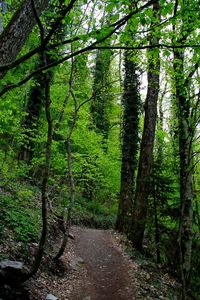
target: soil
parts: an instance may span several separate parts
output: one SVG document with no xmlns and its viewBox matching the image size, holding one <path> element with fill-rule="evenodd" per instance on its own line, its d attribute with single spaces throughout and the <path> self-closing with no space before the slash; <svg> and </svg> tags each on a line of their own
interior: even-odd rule
<svg viewBox="0 0 200 300">
<path fill-rule="evenodd" d="M 70 299 L 75 300 L 89 299 L 94 300 L 126 300 L 135 299 L 135 290 L 130 273 L 131 267 L 130 269 L 131 262 L 123 254 L 120 250 L 110 231 L 89 229 L 80 229 L 75 244 L 75 253 L 84 260 L 82 262 L 86 269 L 86 275 L 81 285 L 78 289 L 73 291 Z"/>
<path fill-rule="evenodd" d="M 52 294 L 60 300 L 106 300 L 159 299 L 167 300 L 172 299 L 179 299 L 176 295 L 179 288 L 178 282 L 169 276 L 167 272 L 160 269 L 147 260 L 136 255 L 131 259 L 124 250 L 124 241 L 122 236 L 109 230 L 101 230 L 76 227 L 72 227 L 71 233 L 75 236 L 75 240 L 69 240 L 67 248 L 62 258 L 56 266 L 51 264 L 48 260 L 44 263 L 40 271 L 37 276 L 29 281 L 30 297 L 31 300 L 45 300 L 48 293 Z"/>
</svg>

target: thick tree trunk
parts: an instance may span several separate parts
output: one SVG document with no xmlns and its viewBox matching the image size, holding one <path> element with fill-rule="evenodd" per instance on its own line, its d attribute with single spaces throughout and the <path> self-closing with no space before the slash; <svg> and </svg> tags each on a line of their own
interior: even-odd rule
<svg viewBox="0 0 200 300">
<path fill-rule="evenodd" d="M 24 45 L 36 22 L 30 0 L 25 0 L 19 9 L 14 15 L 9 23 L 0 36 L 0 59 L 1 65 L 5 65 L 10 63 L 14 61 Z M 37 14 L 40 15 L 47 6 L 49 1 L 47 0 L 35 0 L 35 5 L 37 10 Z M 0 73 L 0 79 L 5 75 L 5 72 Z"/>
<path fill-rule="evenodd" d="M 37 136 L 38 122 L 40 115 L 41 108 L 44 102 L 44 92 L 45 88 L 44 79 L 44 75 L 40 73 L 36 76 L 36 83 L 37 84 L 32 87 L 31 88 L 26 110 L 26 115 L 23 121 L 22 122 L 22 131 L 24 136 L 23 140 L 24 140 L 19 152 L 19 159 L 22 160 L 26 161 L 27 163 L 31 162 L 34 154 L 35 143 L 34 140 Z"/>
<path fill-rule="evenodd" d="M 91 107 L 91 115 L 94 126 L 98 133 L 104 134 L 103 135 L 105 139 L 107 139 L 109 130 L 109 123 L 107 111 L 108 107 L 109 101 L 110 96 L 108 95 L 109 91 L 109 84 L 110 64 L 111 60 L 112 52 L 111 50 L 102 50 L 104 51 L 99 50 L 98 52 L 97 50 L 96 61 L 93 89 L 93 95 Z"/>
<path fill-rule="evenodd" d="M 137 72 L 137 66 L 129 52 L 125 52 L 125 73 L 124 88 L 123 103 L 124 109 L 122 129 L 123 133 L 122 150 L 121 180 L 120 194 L 118 214 L 117 218 L 116 227 L 117 230 L 123 232 L 128 233 L 130 229 L 130 225 L 133 207 L 134 181 L 134 177 L 137 160 L 136 156 L 138 148 L 138 135 L 139 117 L 140 105 L 139 86 L 139 82 Z"/>
<path fill-rule="evenodd" d="M 107 151 L 107 141 L 109 133 L 109 128 L 110 126 L 108 113 L 109 103 L 113 98 L 109 95 L 110 91 L 110 85 L 109 81 L 110 67 L 112 52 L 111 50 L 98 50 L 96 56 L 96 63 L 94 73 L 94 77 L 92 98 L 91 107 L 90 106 L 91 121 L 90 128 L 95 130 L 99 134 L 103 135 L 103 142 L 102 147 L 105 152 Z M 94 165 L 97 163 L 92 161 L 91 157 L 86 156 L 85 161 L 85 166 L 83 169 L 83 178 L 82 176 L 83 187 L 82 196 L 90 201 L 94 195 L 95 185 L 95 181 L 93 177 L 88 178 L 87 174 L 91 171 L 88 168 L 89 165 Z M 104 44 L 110 46 L 110 41 L 106 41 L 108 42 Z"/>
<path fill-rule="evenodd" d="M 192 243 L 193 231 L 192 227 L 193 221 L 193 194 L 192 159 L 192 142 L 194 131 L 193 133 L 190 117 L 190 104 L 187 96 L 188 94 L 188 87 L 186 84 L 187 80 L 188 79 L 184 80 L 184 61 L 183 50 L 175 50 L 174 53 L 174 60 L 175 82 L 177 109 L 178 118 L 179 136 L 179 147 L 180 169 L 180 220 L 178 241 L 180 261 L 180 275 L 183 286 L 183 293 L 182 298 L 185 299 L 186 295 L 186 289 L 189 283 L 191 267 Z"/>
<path fill-rule="evenodd" d="M 159 78 L 160 68 L 159 49 L 154 50 L 148 50 L 149 59 L 148 76 L 147 74 L 148 83 L 148 87 L 146 100 L 145 105 L 145 112 L 144 127 L 142 137 L 140 153 L 138 172 L 136 184 L 136 191 L 134 207 L 133 220 L 133 229 L 131 233 L 131 239 L 134 247 L 141 251 L 145 227 L 147 213 L 148 203 L 148 198 L 150 179 L 151 170 L 153 157 L 153 150 L 155 134 L 156 123 L 157 117 L 157 105 L 159 89 Z M 159 0 L 157 3 L 153 5 L 153 9 L 156 16 L 158 20 L 159 10 Z M 152 36 L 149 44 L 158 44 L 159 40 L 159 36 Z M 155 51 L 152 59 L 152 51 Z"/>
</svg>

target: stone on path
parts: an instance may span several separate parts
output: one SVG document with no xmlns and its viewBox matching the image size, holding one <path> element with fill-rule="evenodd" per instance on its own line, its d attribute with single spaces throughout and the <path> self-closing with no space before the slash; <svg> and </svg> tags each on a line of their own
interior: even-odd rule
<svg viewBox="0 0 200 300">
<path fill-rule="evenodd" d="M 59 299 L 52 294 L 49 294 L 47 295 L 45 300 L 57 300 Z"/>
</svg>

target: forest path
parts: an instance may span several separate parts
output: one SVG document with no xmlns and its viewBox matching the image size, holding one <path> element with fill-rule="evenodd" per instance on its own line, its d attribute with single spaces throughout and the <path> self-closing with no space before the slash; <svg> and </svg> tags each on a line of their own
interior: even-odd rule
<svg viewBox="0 0 200 300">
<path fill-rule="evenodd" d="M 82 266 L 85 270 L 85 275 L 81 277 L 81 280 L 70 296 L 70 300 L 128 300 L 135 299 L 135 290 L 130 273 L 131 271 L 131 262 L 120 249 L 120 248 L 110 231 L 106 230 L 99 230 L 76 227 L 73 227 L 72 232 L 75 236 L 74 245 L 74 252 L 77 259 L 76 263 Z"/>
<path fill-rule="evenodd" d="M 49 264 L 48 258 L 42 269 L 38 272 L 37 276 L 29 281 L 30 296 L 30 300 L 42 300 L 46 299 L 47 294 L 52 294 L 60 300 L 120 300 L 147 299 L 151 300 L 160 299 L 165 300 L 174 299 L 179 299 L 180 284 L 163 269 L 158 268 L 157 265 L 146 259 L 137 253 L 132 252 L 132 260 L 123 250 L 125 244 L 121 235 L 110 230 L 101 230 L 91 229 L 73 226 L 70 232 L 74 235 L 75 239 L 69 239 L 66 250 L 59 264 L 53 265 Z M 55 248 L 59 247 L 55 241 Z"/>
</svg>

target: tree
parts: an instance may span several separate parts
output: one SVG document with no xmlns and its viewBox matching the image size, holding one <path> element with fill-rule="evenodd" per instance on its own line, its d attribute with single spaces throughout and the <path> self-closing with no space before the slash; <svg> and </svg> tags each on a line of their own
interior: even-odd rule
<svg viewBox="0 0 200 300">
<path fill-rule="evenodd" d="M 192 79 L 199 67 L 199 60 L 194 64 L 189 74 L 185 73 L 186 60 L 185 59 L 185 53 L 184 49 L 174 49 L 173 53 L 174 55 L 173 65 L 174 71 L 174 83 L 176 102 L 176 111 L 178 123 L 178 146 L 179 150 L 180 172 L 180 218 L 178 239 L 180 276 L 183 286 L 182 299 L 186 299 L 186 291 L 190 282 L 191 262 L 192 252 L 193 230 L 193 158 L 193 139 L 195 135 L 196 123 L 191 106 L 191 99 L 190 95 Z M 186 8 L 186 3 L 184 3 L 180 6 L 181 20 L 181 27 L 177 24 L 173 25 L 174 34 L 174 38 L 178 42 L 184 42 L 191 33 L 195 31 L 195 25 L 199 14 L 183 14 Z M 193 8 L 197 5 L 196 1 L 192 4 Z M 175 6 L 175 14 L 177 11 L 179 6 Z M 177 30 L 180 28 L 179 34 L 177 36 Z M 188 19 L 190 20 L 188 24 Z"/>
<path fill-rule="evenodd" d="M 33 28 L 35 26 L 36 22 L 30 0 L 24 0 L 20 8 L 16 11 L 11 20 L 0 36 L 1 43 L 0 46 L 0 57 L 1 65 L 6 65 L 12 63 L 20 52 Z M 40 15 L 44 9 L 46 9 L 48 5 L 49 0 L 35 0 L 35 4 L 38 15 Z M 0 72 L 0 79 L 4 76 L 6 72 Z"/>
<path fill-rule="evenodd" d="M 129 51 L 125 51 L 125 76 L 124 83 L 123 106 L 124 110 L 123 114 L 122 131 L 122 154 L 121 175 L 121 179 L 120 194 L 118 214 L 117 219 L 116 226 L 117 230 L 122 232 L 129 233 L 130 229 L 132 212 L 133 207 L 134 189 L 134 176 L 137 163 L 138 137 L 139 118 L 140 106 L 139 84 L 138 73 L 138 65 L 134 60 L 136 59 L 136 55 L 135 55 Z"/>
<path fill-rule="evenodd" d="M 25 115 L 22 121 L 22 131 L 23 139 L 22 144 L 20 148 L 19 155 L 19 159 L 25 161 L 30 164 L 34 155 L 35 142 L 37 135 L 38 128 L 38 124 L 42 107 L 44 102 L 45 78 L 44 74 L 42 72 L 35 75 L 34 80 L 34 84 L 30 88 L 28 99 L 25 110 Z M 51 43 L 56 42 L 62 39 L 66 33 L 67 28 L 63 29 L 63 25 L 60 25 L 52 38 Z M 54 49 L 46 54 L 47 65 L 53 62 L 58 58 L 60 52 Z M 38 61 L 36 64 L 35 69 L 43 66 L 43 61 L 42 56 L 43 55 L 39 54 Z M 48 16 L 44 18 L 46 24 L 52 22 L 52 16 L 48 17 Z M 54 74 L 52 69 L 47 72 L 51 78 L 51 82 L 52 82 Z M 56 7 L 50 2 L 49 9 L 53 10 L 58 10 L 58 7 Z M 60 3 L 59 9 L 64 8 L 64 4 Z"/>
<path fill-rule="evenodd" d="M 9 37 L 7 28 L 1 35 L 4 46 L 0 45 L 0 56 L 9 60 L 1 61 L 0 71 L 3 78 L 3 72 L 9 70 L 2 82 L 0 93 L 4 101 L 0 101 L 0 140 L 1 176 L 8 186 L 16 180 L 21 206 L 31 207 L 30 198 L 25 205 L 21 184 L 32 184 L 39 194 L 38 186 L 26 163 L 17 161 L 16 157 L 24 134 L 27 139 L 27 145 L 23 145 L 20 156 L 30 162 L 35 150 L 31 166 L 40 171 L 37 183 L 42 185 L 42 231 L 38 252 L 35 263 L 28 276 L 36 273 L 46 248 L 46 238 L 49 227 L 47 200 L 50 199 L 52 216 L 61 214 L 69 203 L 63 242 L 57 258 L 63 253 L 67 241 L 73 204 L 76 196 L 76 201 L 74 209 L 76 220 L 84 220 L 86 224 L 99 225 L 107 227 L 104 217 L 108 218 L 111 225 L 115 220 L 119 194 L 120 196 L 116 228 L 130 236 L 134 246 L 141 251 L 145 229 L 149 250 L 155 253 L 155 243 L 157 252 L 157 262 L 173 259 L 174 253 L 166 250 L 178 241 L 180 257 L 180 273 L 185 296 L 191 271 L 193 190 L 191 180 L 198 159 L 194 155 L 193 141 L 195 134 L 195 127 L 198 122 L 197 113 L 200 98 L 197 94 L 199 82 L 198 68 L 199 64 L 199 38 L 197 12 L 198 0 L 173 2 L 156 0 L 144 1 L 112 1 L 108 3 L 96 1 L 50 1 L 47 15 L 40 19 L 42 9 L 34 12 L 34 5 L 39 6 L 42 2 L 31 0 L 33 15 L 25 0 L 8 25 L 12 33 Z M 162 127 L 167 127 L 168 112 L 164 118 L 164 126 L 157 126 L 157 137 L 162 130 L 162 141 L 154 145 L 159 87 L 160 59 L 164 65 L 164 57 L 174 70 L 171 86 L 175 95 L 177 107 L 173 119 L 179 124 L 174 133 L 179 139 L 174 139 L 175 148 L 179 148 L 179 159 L 173 160 L 171 141 L 168 134 L 164 135 Z M 144 87 L 139 85 L 140 68 L 147 71 L 148 88 L 144 108 L 145 114 L 138 171 L 137 162 L 140 103 L 140 93 Z M 125 50 L 124 61 L 124 87 L 122 99 L 118 84 L 118 73 L 116 66 L 118 62 L 117 49 Z M 179 235 L 178 232 L 178 180 L 173 168 L 179 166 L 180 160 L 180 188 L 181 198 Z M 22 122 L 21 99 L 27 99 L 27 91 L 29 91 L 26 114 Z M 105 13 L 111 13 L 110 24 L 102 24 L 102 20 L 96 16 L 96 12 L 105 19 Z M 11 59 L 7 54 L 8 41 L 14 44 L 13 50 L 15 53 Z M 199 209 L 197 204 L 194 225 L 196 232 Z M 88 102 L 77 116 L 77 107 L 86 101 Z M 70 186 L 66 186 L 66 161 L 70 182 Z M 122 135 L 119 134 L 122 107 L 123 112 Z M 172 69 L 168 68 L 164 75 L 166 81 Z M 38 221 L 38 228 L 33 241 L 37 241 L 40 224 Z M 29 20 L 21 13 L 29 10 Z M 47 59 L 54 53 L 58 54 L 55 59 Z M 10 209 L 5 200 L 4 212 Z M 143 53 L 147 53 L 147 60 L 141 59 Z M 46 101 L 46 117 L 42 105 Z M 55 77 L 53 81 L 49 72 L 50 68 Z M 137 54 L 140 48 L 149 50 Z M 17 208 L 18 203 L 13 201 L 12 207 Z M 54 133 L 51 120 L 55 120 Z M 105 12 L 99 11 L 105 4 Z M 39 28 L 32 30 L 36 22 Z M 174 59 L 169 48 L 174 50 Z M 14 214 L 16 224 L 19 218 Z M 96 55 L 93 68 L 94 51 Z M 23 214 L 22 208 L 17 216 Z M 25 130 L 19 130 L 22 124 Z M 186 4 L 192 12 L 187 11 Z M 72 58 L 74 65 L 69 64 Z M 162 115 L 165 111 L 160 113 L 162 124 Z M 176 28 L 171 30 L 173 23 Z M 139 123 L 143 124 L 142 116 Z M 41 57 L 41 63 L 36 60 Z M 15 188 L 12 192 L 15 198 Z M 76 2 L 76 9 L 72 9 Z M 167 111 L 171 105 L 167 104 Z M 93 219 L 94 214 L 99 217 Z M 174 7 L 177 12 L 173 14 Z"/>
<path fill-rule="evenodd" d="M 110 98 L 109 93 L 109 74 L 112 52 L 111 50 L 97 50 L 96 61 L 94 76 L 93 90 L 93 94 L 91 106 L 91 113 L 92 121 L 96 130 L 104 136 L 105 140 L 108 138 L 109 128 L 109 124 L 108 115 L 107 111 Z"/>
<path fill-rule="evenodd" d="M 45 86 L 44 75 L 40 73 L 36 75 L 35 80 L 35 85 L 30 88 L 24 119 L 22 121 L 22 131 L 23 139 L 22 144 L 20 148 L 19 155 L 19 159 L 22 160 L 27 161 L 25 162 L 30 163 L 34 155 L 35 139 L 37 135 L 38 125 L 38 121 L 40 116 L 40 112 L 44 102 L 44 92 Z"/>
<path fill-rule="evenodd" d="M 150 50 L 148 52 L 148 72 L 147 76 L 148 84 L 147 95 L 145 103 L 145 110 L 144 127 L 142 137 L 138 170 L 136 185 L 136 192 L 134 205 L 133 220 L 133 229 L 131 233 L 131 239 L 133 246 L 140 250 L 142 249 L 142 245 L 145 227 L 147 211 L 148 207 L 148 198 L 149 186 L 151 170 L 153 155 L 153 149 L 155 133 L 157 114 L 157 104 L 159 89 L 159 78 L 160 66 L 159 49 Z M 153 5 L 154 19 L 154 25 L 159 22 L 159 17 L 160 11 L 159 0 Z M 152 33 L 152 36 L 150 38 L 150 45 L 158 44 L 159 40 L 158 33 Z"/>
</svg>

